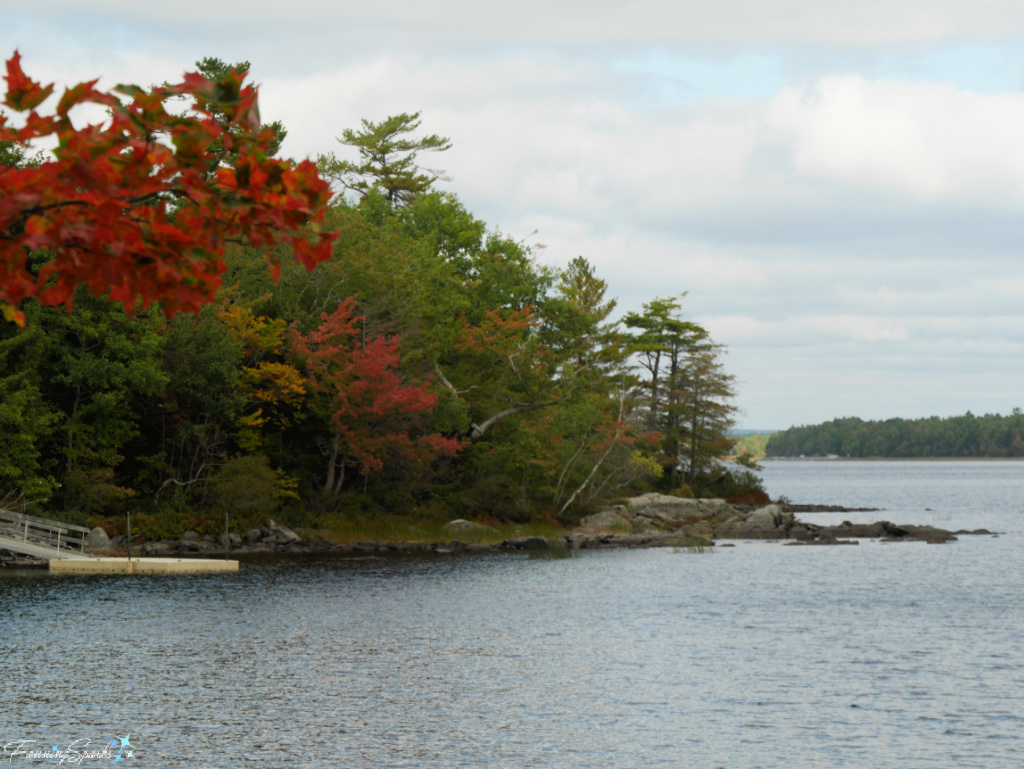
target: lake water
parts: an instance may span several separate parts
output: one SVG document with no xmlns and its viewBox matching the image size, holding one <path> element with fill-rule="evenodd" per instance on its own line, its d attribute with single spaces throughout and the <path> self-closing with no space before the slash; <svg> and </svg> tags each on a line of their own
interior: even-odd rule
<svg viewBox="0 0 1024 769">
<path fill-rule="evenodd" d="M 571 559 L 541 560 L 513 554 L 347 559 L 326 557 L 244 563 L 238 574 L 58 578 L 43 572 L 0 573 L 0 741 L 48 750 L 128 736 L 134 750 L 125 765 L 160 767 L 498 767 L 502 769 L 637 767 L 844 767 L 894 769 L 1014 766 L 1024 748 L 1024 515 L 1024 464 L 1008 462 L 771 462 L 764 473 L 769 491 L 795 501 L 885 507 L 884 513 L 806 515 L 815 521 L 867 518 L 1004 532 L 998 537 L 966 537 L 947 545 L 865 543 L 855 547 L 789 547 L 776 543 L 746 543 L 701 554 L 668 549 L 590 552 Z M 56 765 L 55 761 L 14 756 L 11 765 Z M 84 761 L 83 766 L 111 766 L 109 757 Z"/>
</svg>

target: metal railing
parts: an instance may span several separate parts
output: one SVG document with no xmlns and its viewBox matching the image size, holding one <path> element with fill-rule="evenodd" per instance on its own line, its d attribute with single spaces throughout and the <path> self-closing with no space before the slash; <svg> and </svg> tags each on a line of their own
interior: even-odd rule
<svg viewBox="0 0 1024 769">
<path fill-rule="evenodd" d="M 88 528 L 0 509 L 0 536 L 59 550 L 77 547 L 80 552 L 84 552 L 87 535 L 91 532 Z"/>
</svg>

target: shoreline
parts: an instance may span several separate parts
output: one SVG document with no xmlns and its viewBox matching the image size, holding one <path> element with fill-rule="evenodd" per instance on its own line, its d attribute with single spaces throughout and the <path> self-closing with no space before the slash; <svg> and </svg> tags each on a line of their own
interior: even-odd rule
<svg viewBox="0 0 1024 769">
<path fill-rule="evenodd" d="M 823 526 L 799 520 L 795 513 L 879 512 L 877 508 L 850 508 L 834 505 L 772 504 L 761 507 L 730 505 L 723 500 L 696 500 L 652 493 L 640 496 L 582 519 L 578 527 L 553 537 L 530 535 L 502 537 L 498 529 L 458 518 L 446 524 L 448 538 L 429 541 L 414 540 L 334 542 L 316 534 L 302 535 L 271 520 L 266 526 L 248 531 L 244 538 L 236 534 L 202 537 L 192 530 L 176 540 L 145 541 L 141 536 L 132 539 L 133 557 L 222 558 L 242 558 L 279 555 L 330 554 L 362 556 L 378 554 L 438 554 L 528 551 L 556 555 L 573 551 L 599 549 L 669 547 L 701 551 L 719 546 L 718 541 L 760 540 L 785 542 L 790 545 L 857 545 L 860 539 L 876 539 L 888 542 L 922 541 L 933 545 L 955 541 L 960 535 L 999 536 L 985 529 L 951 531 L 931 526 L 897 525 L 884 521 L 854 524 L 847 520 L 836 526 Z M 46 567 L 48 560 L 7 554 L 0 558 L 0 567 L 17 568 Z M 126 537 L 118 536 L 93 552 L 94 556 L 127 556 Z"/>
</svg>

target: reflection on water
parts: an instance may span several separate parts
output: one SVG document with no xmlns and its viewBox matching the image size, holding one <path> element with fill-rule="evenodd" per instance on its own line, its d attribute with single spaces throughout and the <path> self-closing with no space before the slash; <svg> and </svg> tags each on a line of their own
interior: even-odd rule
<svg viewBox="0 0 1024 769">
<path fill-rule="evenodd" d="M 326 557 L 246 562 L 238 574 L 80 577 L 52 577 L 45 573 L 0 574 L 0 739 L 52 744 L 131 733 L 136 762 L 153 767 L 237 766 L 446 767 L 986 767 L 1014 765 L 1024 721 L 1022 643 L 1019 509 L 1003 509 L 1003 494 L 965 479 L 973 505 L 951 504 L 949 528 L 974 528 L 976 518 L 1011 535 L 932 546 L 919 543 L 811 549 L 756 542 L 702 555 L 661 550 L 584 553 L 580 558 L 537 560 L 514 554 L 354 560 Z M 793 481 L 768 468 L 769 489 L 800 501 L 865 504 L 863 498 L 832 500 L 835 469 L 823 470 L 819 496 L 801 498 L 813 480 L 806 471 Z M 881 476 L 857 478 L 857 488 L 900 487 L 884 468 Z M 939 510 L 940 501 L 907 495 L 907 503 Z M 910 486 L 928 488 L 928 479 L 913 478 Z"/>
</svg>

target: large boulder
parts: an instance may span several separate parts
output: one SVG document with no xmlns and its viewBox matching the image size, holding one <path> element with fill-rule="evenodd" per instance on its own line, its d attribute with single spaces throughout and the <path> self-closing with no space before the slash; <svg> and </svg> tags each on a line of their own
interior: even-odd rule
<svg viewBox="0 0 1024 769">
<path fill-rule="evenodd" d="M 631 521 L 621 514 L 619 506 L 615 508 L 603 510 L 593 515 L 585 517 L 580 521 L 580 529 L 593 532 L 600 531 L 631 531 L 633 527 Z"/>
<path fill-rule="evenodd" d="M 773 504 L 758 509 L 751 513 L 747 518 L 747 524 L 751 526 L 758 526 L 768 529 L 780 526 L 784 524 L 783 512 L 779 506 Z"/>
<path fill-rule="evenodd" d="M 94 527 L 85 538 L 85 549 L 90 552 L 104 552 L 110 549 L 111 542 L 109 537 L 103 528 L 99 527 Z"/>
<path fill-rule="evenodd" d="M 455 519 L 447 523 L 444 528 L 449 535 L 456 539 L 468 541 L 477 541 L 485 539 L 491 539 L 502 536 L 500 531 L 493 527 L 473 522 L 463 519 Z"/>
<path fill-rule="evenodd" d="M 294 542 L 302 542 L 301 537 L 293 531 L 282 525 L 277 523 L 269 519 L 268 526 L 274 536 L 278 538 L 282 543 L 286 544 Z"/>
<path fill-rule="evenodd" d="M 781 525 L 776 525 L 774 516 L 771 510 L 759 510 L 747 518 L 736 516 L 727 520 L 715 528 L 714 533 L 715 538 L 732 539 L 784 539 L 787 535 L 785 527 Z"/>
<path fill-rule="evenodd" d="M 633 514 L 646 517 L 670 526 L 676 526 L 683 523 L 700 520 L 725 519 L 735 515 L 737 511 L 722 499 L 697 499 L 678 497 L 656 493 L 649 493 L 627 499 L 627 507 Z"/>
<path fill-rule="evenodd" d="M 700 517 L 705 520 L 716 519 L 724 520 L 737 514 L 737 510 L 722 499 L 717 498 L 715 499 L 703 499 L 699 500 L 698 505 L 701 514 Z"/>
</svg>

